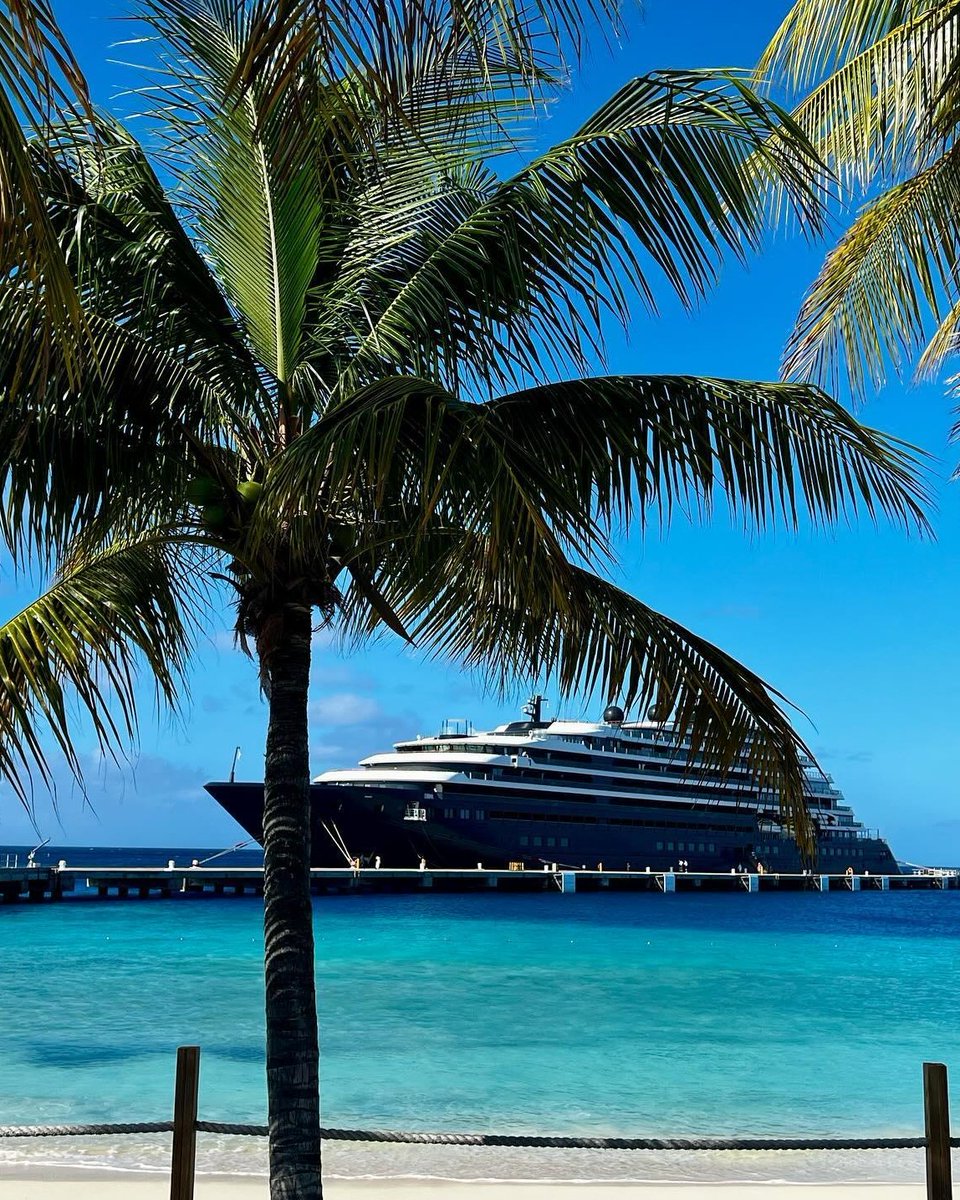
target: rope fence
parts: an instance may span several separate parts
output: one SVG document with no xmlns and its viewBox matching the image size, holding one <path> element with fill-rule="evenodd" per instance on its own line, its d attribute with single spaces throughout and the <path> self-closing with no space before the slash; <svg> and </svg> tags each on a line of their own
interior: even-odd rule
<svg viewBox="0 0 960 1200">
<path fill-rule="evenodd" d="M 558 1136 L 320 1128 L 322 1141 L 463 1146 L 640 1151 L 812 1151 L 925 1149 L 927 1200 L 951 1200 L 952 1188 L 950 1149 L 960 1147 L 960 1137 L 951 1137 L 946 1068 L 942 1063 L 923 1063 L 925 1137 L 868 1138 L 700 1137 L 648 1138 Z M 204 1121 L 197 1119 L 200 1047 L 178 1048 L 173 1121 L 44 1125 L 0 1125 L 0 1139 L 173 1133 L 170 1200 L 193 1200 L 197 1133 L 267 1137 L 267 1125 Z"/>
<path fill-rule="evenodd" d="M 922 1149 L 927 1146 L 924 1137 L 868 1138 L 677 1137 L 669 1138 L 584 1137 L 556 1135 L 522 1135 L 477 1133 L 344 1129 L 321 1127 L 321 1141 L 493 1147 L 614 1150 L 629 1151 L 786 1151 L 809 1150 L 881 1150 Z M 36 1138 L 170 1133 L 174 1132 L 174 1121 L 161 1122 L 76 1124 L 66 1125 L 24 1126 L 0 1125 L 0 1138 Z M 195 1127 L 197 1132 L 238 1136 L 267 1137 L 269 1126 L 197 1120 Z M 950 1147 L 960 1148 L 960 1137 L 951 1137 Z"/>
</svg>

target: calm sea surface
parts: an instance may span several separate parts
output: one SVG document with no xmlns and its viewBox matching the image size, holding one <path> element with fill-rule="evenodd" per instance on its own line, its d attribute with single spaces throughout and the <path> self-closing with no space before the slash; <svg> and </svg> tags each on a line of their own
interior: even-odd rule
<svg viewBox="0 0 960 1200">
<path fill-rule="evenodd" d="M 924 1059 L 945 1060 L 960 1088 L 960 891 L 879 894 L 404 896 L 327 897 L 315 902 L 325 1124 L 333 1126 L 619 1134 L 909 1134 L 921 1132 L 920 1064 Z M 0 908 L 0 1124 L 166 1120 L 170 1110 L 175 1046 L 184 1042 L 202 1045 L 201 1115 L 209 1120 L 264 1121 L 261 911 L 254 897 L 163 901 L 79 901 Z M 551 1155 L 518 1154 L 331 1147 L 332 1173 L 661 1178 L 918 1178 L 920 1155 Z M 0 1165 L 26 1159 L 162 1167 L 166 1139 L 0 1142 Z M 205 1168 L 262 1169 L 262 1145 L 253 1139 L 210 1139 L 201 1148 Z M 143 861 L 205 857 L 201 851 L 157 851 Z M 105 853 L 52 850 L 77 865 Z"/>
</svg>

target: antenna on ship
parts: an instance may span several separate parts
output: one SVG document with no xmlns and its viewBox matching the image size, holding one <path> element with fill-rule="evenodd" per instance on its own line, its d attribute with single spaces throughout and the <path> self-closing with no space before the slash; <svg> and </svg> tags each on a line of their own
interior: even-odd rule
<svg viewBox="0 0 960 1200">
<path fill-rule="evenodd" d="M 229 777 L 229 783 L 232 784 L 235 782 L 235 772 L 238 759 L 241 757 L 241 747 L 238 745 L 235 749 Z"/>
<path fill-rule="evenodd" d="M 550 701 L 540 694 L 534 693 L 522 708 L 522 712 L 529 717 L 533 723 L 541 723 L 542 719 L 542 705 Z"/>
</svg>

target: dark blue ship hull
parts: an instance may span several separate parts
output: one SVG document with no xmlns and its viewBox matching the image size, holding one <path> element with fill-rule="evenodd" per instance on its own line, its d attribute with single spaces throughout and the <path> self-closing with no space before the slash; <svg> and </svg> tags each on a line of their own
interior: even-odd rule
<svg viewBox="0 0 960 1200">
<path fill-rule="evenodd" d="M 690 871 L 725 871 L 762 865 L 771 872 L 795 873 L 806 867 L 792 838 L 784 830 L 759 827 L 755 812 L 747 806 L 646 801 L 616 803 L 601 794 L 590 800 L 537 798 L 508 788 L 482 796 L 477 789 L 445 784 L 442 796 L 426 799 L 419 785 L 311 784 L 313 867 L 341 867 L 352 857 L 371 864 L 377 856 L 384 867 L 416 867 L 422 857 L 433 868 L 505 868 L 514 861 L 534 867 L 553 862 L 559 866 L 664 871 L 686 863 Z M 897 864 L 885 840 L 853 830 L 823 829 L 818 836 L 818 868 L 836 875 L 852 867 L 856 873 L 900 874 Z M 211 782 L 205 788 L 252 838 L 262 842 L 263 784 Z"/>
</svg>

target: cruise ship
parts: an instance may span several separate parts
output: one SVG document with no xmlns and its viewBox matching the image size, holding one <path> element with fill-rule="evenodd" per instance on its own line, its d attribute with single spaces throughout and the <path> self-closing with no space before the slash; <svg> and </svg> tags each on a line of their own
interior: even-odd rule
<svg viewBox="0 0 960 1200">
<path fill-rule="evenodd" d="M 505 868 L 513 864 L 614 870 L 697 871 L 763 870 L 793 874 L 807 868 L 789 831 L 780 824 L 777 793 L 759 788 L 744 755 L 724 774 L 692 755 L 689 741 L 656 721 L 626 722 L 622 708 L 611 704 L 599 722 L 543 719 L 544 698 L 537 695 L 524 707 L 524 719 L 476 733 L 467 721 L 445 722 L 440 734 L 396 743 L 393 751 L 371 755 L 352 769 L 327 771 L 311 783 L 313 866 L 340 867 L 352 862 L 389 867 L 466 867 Z M 900 873 L 887 842 L 859 822 L 842 794 L 811 760 L 805 760 L 807 799 L 817 838 L 817 866 L 828 873 Z M 207 783 L 206 789 L 252 838 L 262 841 L 263 784 L 230 781 Z"/>
</svg>

